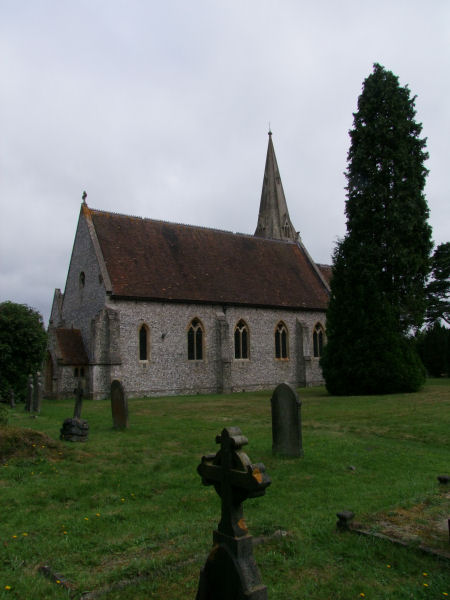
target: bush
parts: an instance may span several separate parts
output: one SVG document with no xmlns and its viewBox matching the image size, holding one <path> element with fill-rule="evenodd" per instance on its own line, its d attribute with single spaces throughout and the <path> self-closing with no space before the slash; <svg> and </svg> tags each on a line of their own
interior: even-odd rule
<svg viewBox="0 0 450 600">
<path fill-rule="evenodd" d="M 0 426 L 6 426 L 8 423 L 9 416 L 9 412 L 7 408 L 2 404 L 0 404 Z"/>
</svg>

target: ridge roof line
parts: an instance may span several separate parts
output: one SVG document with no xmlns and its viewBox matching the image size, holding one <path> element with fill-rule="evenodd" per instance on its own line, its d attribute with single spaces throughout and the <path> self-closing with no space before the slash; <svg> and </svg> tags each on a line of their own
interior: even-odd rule
<svg viewBox="0 0 450 600">
<path fill-rule="evenodd" d="M 257 237 L 251 233 L 234 232 L 230 230 L 226 230 L 213 227 L 198 225 L 194 225 L 185 223 L 169 221 L 161 219 L 154 219 L 150 217 L 144 217 L 136 215 L 131 215 L 119 212 L 86 207 L 90 214 L 96 213 L 106 215 L 111 215 L 131 219 L 167 225 L 171 225 L 193 229 L 198 229 L 236 236 L 246 237 L 255 240 L 271 242 L 295 244 L 297 242 L 291 239 L 287 240 L 282 240 L 278 239 Z"/>
</svg>

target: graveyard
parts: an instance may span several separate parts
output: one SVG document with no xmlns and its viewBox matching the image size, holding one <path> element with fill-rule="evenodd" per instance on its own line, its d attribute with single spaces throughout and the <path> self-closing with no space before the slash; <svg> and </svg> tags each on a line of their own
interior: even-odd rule
<svg viewBox="0 0 450 600">
<path fill-rule="evenodd" d="M 330 397 L 322 387 L 297 390 L 301 405 L 301 449 L 295 455 L 273 450 L 271 403 L 273 390 L 249 393 L 128 400 L 128 423 L 120 428 L 112 419 L 110 400 L 42 400 L 39 413 L 28 412 L 20 402 L 8 409 L 8 425 L 0 427 L 0 478 L 2 517 L 0 532 L 0 598 L 33 599 L 196 599 L 201 573 L 215 540 L 228 528 L 239 536 L 245 523 L 252 538 L 252 556 L 270 600 L 444 598 L 450 596 L 450 483 L 437 478 L 450 474 L 450 379 L 431 379 L 419 393 L 378 396 Z M 229 437 L 234 438 L 234 449 L 242 446 L 250 461 L 243 505 L 225 526 L 218 493 L 215 455 Z M 89 434 L 81 443 L 59 438 L 63 422 L 81 418 L 89 424 Z M 356 532 L 337 528 L 337 512 L 353 511 Z"/>
</svg>

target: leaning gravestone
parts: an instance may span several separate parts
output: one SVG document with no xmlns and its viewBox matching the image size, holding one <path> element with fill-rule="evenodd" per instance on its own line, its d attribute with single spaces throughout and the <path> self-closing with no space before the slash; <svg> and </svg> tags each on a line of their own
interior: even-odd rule
<svg viewBox="0 0 450 600">
<path fill-rule="evenodd" d="M 27 394 L 25 406 L 25 411 L 27 412 L 31 412 L 33 404 L 34 390 L 33 379 L 33 375 L 29 374 L 28 377 Z"/>
<path fill-rule="evenodd" d="M 271 399 L 272 421 L 272 438 L 273 440 L 272 449 L 274 453 L 280 454 L 291 457 L 303 457 L 300 409 L 301 403 L 295 390 L 289 383 L 281 383 L 274 391 Z"/>
<path fill-rule="evenodd" d="M 36 372 L 34 378 L 34 385 L 33 404 L 32 408 L 33 412 L 40 413 L 41 409 L 42 399 L 42 385 L 41 376 L 40 372 Z"/>
<path fill-rule="evenodd" d="M 88 440 L 89 427 L 88 422 L 81 418 L 82 403 L 84 391 L 82 387 L 81 380 L 78 380 L 77 388 L 74 391 L 76 397 L 74 409 L 73 417 L 65 420 L 60 431 L 60 439 L 62 440 L 76 442 L 84 442 Z"/>
<path fill-rule="evenodd" d="M 240 448 L 248 443 L 238 427 L 230 427 L 222 430 L 221 435 L 216 437 L 216 442 L 222 446 L 216 454 L 203 456 L 200 464 L 197 469 L 204 485 L 213 485 L 221 500 L 221 519 L 216 530 L 213 534 L 213 548 L 201 572 L 196 600 L 268 600 L 267 589 L 262 583 L 252 550 L 253 544 L 244 520 L 242 504 L 245 499 L 264 495 L 271 482 L 262 463 L 251 464 L 249 458 Z"/>
<path fill-rule="evenodd" d="M 113 426 L 116 429 L 124 429 L 128 428 L 128 406 L 126 397 L 122 383 L 115 379 L 111 384 L 111 403 Z"/>
</svg>

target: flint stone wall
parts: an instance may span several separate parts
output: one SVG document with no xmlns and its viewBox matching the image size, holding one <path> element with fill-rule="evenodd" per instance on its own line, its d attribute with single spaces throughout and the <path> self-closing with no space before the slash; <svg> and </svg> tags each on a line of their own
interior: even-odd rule
<svg viewBox="0 0 450 600">
<path fill-rule="evenodd" d="M 281 381 L 286 381 L 294 385 L 315 385 L 323 382 L 318 359 L 311 358 L 312 347 L 311 332 L 317 322 L 325 323 L 325 313 L 249 308 L 228 308 L 224 310 L 222 306 L 128 301 L 109 299 L 108 307 L 118 316 L 119 328 L 113 332 L 109 328 L 109 335 L 98 334 L 98 338 L 120 348 L 120 361 L 98 364 L 92 368 L 91 380 L 95 398 L 108 397 L 110 381 L 116 378 L 122 381 L 129 397 L 174 394 L 214 393 L 266 389 L 273 387 Z M 187 331 L 193 318 L 198 318 L 204 327 L 204 361 L 190 361 L 187 357 Z M 250 335 L 250 359 L 234 359 L 234 328 L 241 318 L 247 323 Z M 275 359 L 274 336 L 276 327 L 281 320 L 285 323 L 289 334 L 289 360 Z M 139 361 L 139 329 L 144 323 L 149 329 L 149 355 L 147 361 Z"/>
</svg>

